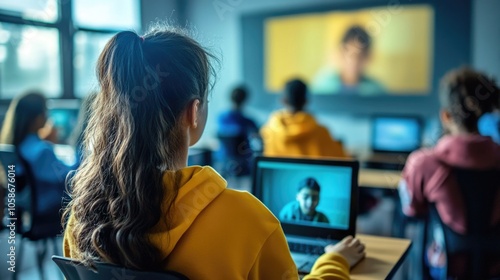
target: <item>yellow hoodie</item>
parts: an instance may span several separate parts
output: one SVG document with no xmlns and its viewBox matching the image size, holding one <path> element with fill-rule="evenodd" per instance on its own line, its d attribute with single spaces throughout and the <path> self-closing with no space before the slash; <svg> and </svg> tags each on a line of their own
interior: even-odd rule
<svg viewBox="0 0 500 280">
<path fill-rule="evenodd" d="M 264 155 L 269 156 L 308 156 L 317 157 L 321 156 L 326 157 L 346 157 L 348 156 L 344 151 L 342 144 L 331 137 L 327 129 L 323 126 L 317 123 L 313 116 L 305 112 L 298 112 L 294 114 L 287 111 L 279 111 L 271 115 L 267 124 L 261 130 L 261 134 L 264 144 Z"/>
<path fill-rule="evenodd" d="M 165 172 L 164 182 L 167 189 L 176 182 L 182 185 L 170 214 L 164 213 L 164 217 L 172 217 L 172 228 L 168 231 L 161 221 L 150 233 L 150 241 L 163 252 L 164 257 L 168 257 L 164 268 L 182 273 L 192 279 L 298 279 L 297 270 L 291 257 L 285 237 L 279 222 L 275 217 L 262 203 L 249 193 L 227 189 L 225 180 L 211 167 L 186 167 L 176 172 Z M 349 265 L 343 257 L 337 254 L 324 254 L 316 263 L 311 274 L 303 279 L 349 279 Z M 76 240 L 68 233 L 76 221 L 70 216 L 64 238 L 64 256 L 78 259 L 80 255 L 76 247 Z"/>
</svg>

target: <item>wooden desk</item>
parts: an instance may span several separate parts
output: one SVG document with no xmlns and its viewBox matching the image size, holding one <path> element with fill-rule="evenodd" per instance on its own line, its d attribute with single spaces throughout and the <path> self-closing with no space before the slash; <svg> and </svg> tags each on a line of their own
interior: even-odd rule
<svg viewBox="0 0 500 280">
<path fill-rule="evenodd" d="M 412 243 L 411 240 L 405 239 L 382 237 L 358 234 L 357 236 L 366 246 L 366 257 L 351 270 L 351 279 L 356 280 L 391 279 L 399 268 L 407 256 Z"/>
<path fill-rule="evenodd" d="M 401 172 L 399 171 L 388 170 L 370 169 L 365 169 L 363 168 L 359 170 L 358 182 L 359 186 L 364 187 L 370 187 L 390 189 L 397 189 L 398 184 L 401 179 Z"/>
</svg>

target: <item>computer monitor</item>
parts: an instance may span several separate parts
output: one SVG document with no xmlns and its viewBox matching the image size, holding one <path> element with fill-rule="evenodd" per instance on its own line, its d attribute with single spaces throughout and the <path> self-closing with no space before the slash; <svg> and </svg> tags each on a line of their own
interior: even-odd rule
<svg viewBox="0 0 500 280">
<path fill-rule="evenodd" d="M 357 161 L 344 161 L 320 159 L 278 158 L 258 157 L 256 163 L 254 181 L 254 193 L 271 211 L 275 216 L 279 218 L 285 233 L 294 235 L 331 238 L 355 234 L 355 221 L 357 214 L 357 180 L 359 165 Z"/>
<path fill-rule="evenodd" d="M 70 144 L 70 138 L 72 134 L 75 127 L 77 127 L 80 108 L 80 101 L 76 99 L 67 100 L 57 99 L 52 99 L 47 102 L 49 120 L 52 121 L 58 132 L 58 144 Z"/>
<path fill-rule="evenodd" d="M 420 119 L 417 117 L 401 116 L 378 116 L 373 118 L 372 150 L 375 152 L 400 153 L 409 153 L 421 147 L 421 141 L 422 127 Z"/>
</svg>

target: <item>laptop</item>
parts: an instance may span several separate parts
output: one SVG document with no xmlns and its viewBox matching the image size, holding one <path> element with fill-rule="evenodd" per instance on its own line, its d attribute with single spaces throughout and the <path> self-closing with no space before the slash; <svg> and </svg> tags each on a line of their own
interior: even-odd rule
<svg viewBox="0 0 500 280">
<path fill-rule="evenodd" d="M 324 253 L 324 247 L 329 244 L 335 244 L 347 235 L 355 236 L 355 228 L 357 212 L 358 186 L 357 182 L 359 167 L 358 161 L 345 161 L 324 159 L 283 158 L 257 157 L 255 162 L 253 192 L 272 212 L 280 221 L 287 240 L 293 258 L 300 273 L 309 273 L 314 263 L 319 256 Z"/>
<path fill-rule="evenodd" d="M 372 119 L 372 125 L 371 146 L 373 153 L 369 158 L 367 162 L 368 167 L 378 168 L 401 169 L 410 153 L 420 148 L 422 139 L 422 125 L 421 121 L 418 117 L 408 116 L 377 116 Z"/>
</svg>

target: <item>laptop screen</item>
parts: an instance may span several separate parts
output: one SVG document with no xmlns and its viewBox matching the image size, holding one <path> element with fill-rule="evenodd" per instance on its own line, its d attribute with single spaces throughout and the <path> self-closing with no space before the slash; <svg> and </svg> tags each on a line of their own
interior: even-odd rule
<svg viewBox="0 0 500 280">
<path fill-rule="evenodd" d="M 404 117 L 378 117 L 374 119 L 373 125 L 372 148 L 374 151 L 385 152 L 394 152 L 409 153 L 419 148 L 421 143 L 421 126 L 418 118 Z"/>
<path fill-rule="evenodd" d="M 310 227 L 319 228 L 324 231 L 337 230 L 347 232 L 354 228 L 354 224 L 357 195 L 354 191 L 357 187 L 357 162 L 307 159 L 258 158 L 256 165 L 256 175 L 254 185 L 256 194 L 281 222 L 286 233 L 286 225 L 296 228 L 301 227 Z"/>
<path fill-rule="evenodd" d="M 80 102 L 77 100 L 49 100 L 47 105 L 49 109 L 48 114 L 50 119 L 53 123 L 57 130 L 58 134 L 58 144 L 70 144 L 70 138 L 72 134 L 74 129 L 77 125 L 78 121 L 80 106 Z"/>
</svg>

